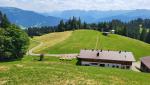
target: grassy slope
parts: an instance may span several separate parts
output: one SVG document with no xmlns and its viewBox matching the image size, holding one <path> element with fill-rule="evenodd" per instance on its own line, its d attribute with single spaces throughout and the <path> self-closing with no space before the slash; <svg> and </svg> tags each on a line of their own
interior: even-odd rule
<svg viewBox="0 0 150 85">
<path fill-rule="evenodd" d="M 112 68 L 90 67 L 84 66 L 75 66 L 76 60 L 70 61 L 61 61 L 57 58 L 53 57 L 46 57 L 44 61 L 40 62 L 41 61 L 37 61 L 37 57 L 26 56 L 22 61 L 18 61 L 10 62 L 0 63 L 0 85 L 4 84 L 11 85 L 149 85 L 150 78 L 150 74 L 134 72 L 129 70 L 124 70 Z"/>
<path fill-rule="evenodd" d="M 29 49 L 31 49 L 36 46 L 40 44 L 40 43 L 32 39 L 30 39 L 30 44 Z"/>
<path fill-rule="evenodd" d="M 49 47 L 54 45 L 60 42 L 65 40 L 66 39 L 71 36 L 72 32 L 73 31 L 67 31 L 65 32 L 60 32 L 52 33 L 41 36 L 34 37 L 33 39 L 38 41 L 43 42 L 43 45 L 34 51 L 35 53 L 40 50 L 42 50 Z"/>
<path fill-rule="evenodd" d="M 136 58 L 137 59 L 141 58 L 141 57 L 150 55 L 150 44 L 147 44 L 143 42 L 133 39 L 117 35 L 112 34 L 109 36 L 104 36 L 99 32 L 91 30 L 76 30 L 78 31 L 74 31 L 70 37 L 64 41 L 51 47 L 47 48 L 43 50 L 40 50 L 39 53 L 70 53 L 76 53 L 80 51 L 80 49 L 86 48 L 90 49 L 95 48 L 96 43 L 97 39 L 97 34 L 99 37 L 99 41 L 97 47 L 97 49 L 102 49 L 100 48 L 104 49 L 109 50 L 107 49 L 114 50 L 123 50 L 123 51 L 125 50 L 133 52 Z"/>
</svg>

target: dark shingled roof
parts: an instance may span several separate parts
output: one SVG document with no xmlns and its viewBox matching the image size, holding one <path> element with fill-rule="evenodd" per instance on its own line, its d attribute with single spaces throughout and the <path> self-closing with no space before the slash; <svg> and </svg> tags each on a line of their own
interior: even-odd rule
<svg viewBox="0 0 150 85">
<path fill-rule="evenodd" d="M 150 69 L 150 56 L 148 57 L 143 57 L 141 60 L 141 62 L 145 65 Z"/>
<path fill-rule="evenodd" d="M 100 50 L 81 50 L 79 55 L 78 58 L 83 59 L 93 59 L 108 60 L 123 61 L 135 61 L 134 57 L 132 53 L 133 52 L 127 52 L 123 51 L 125 52 L 117 51 L 110 51 L 102 50 L 104 51 Z M 98 55 L 100 56 L 97 56 Z"/>
</svg>

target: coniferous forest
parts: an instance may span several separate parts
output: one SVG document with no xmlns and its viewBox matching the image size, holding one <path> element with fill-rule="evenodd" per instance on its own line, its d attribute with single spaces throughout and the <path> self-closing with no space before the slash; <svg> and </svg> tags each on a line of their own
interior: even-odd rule
<svg viewBox="0 0 150 85">
<path fill-rule="evenodd" d="M 59 32 L 72 30 L 83 29 L 88 29 L 102 31 L 106 31 L 115 30 L 115 34 L 117 34 L 125 36 L 136 39 L 149 43 L 150 43 L 150 19 L 143 19 L 139 18 L 135 20 L 133 20 L 129 22 L 123 22 L 119 20 L 117 20 L 115 19 L 109 22 L 89 23 L 91 24 L 82 21 L 80 18 L 73 17 L 71 18 L 67 21 L 65 21 L 61 20 L 58 26 L 51 26 L 35 27 L 29 27 L 29 28 L 25 30 L 29 36 L 38 36 L 48 33 L 55 32 Z"/>
</svg>

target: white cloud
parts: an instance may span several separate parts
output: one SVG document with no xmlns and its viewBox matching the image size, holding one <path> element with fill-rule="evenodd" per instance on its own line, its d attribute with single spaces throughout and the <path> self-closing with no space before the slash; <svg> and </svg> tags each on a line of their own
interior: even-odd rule
<svg viewBox="0 0 150 85">
<path fill-rule="evenodd" d="M 20 8 L 24 9 L 31 10 L 39 12 L 46 12 L 58 10 L 69 10 L 73 9 L 88 10 L 118 10 L 125 9 L 123 10 L 138 9 L 150 9 L 150 4 L 149 6 L 150 0 L 1 0 L 0 2 L 0 6 L 7 6 Z"/>
</svg>

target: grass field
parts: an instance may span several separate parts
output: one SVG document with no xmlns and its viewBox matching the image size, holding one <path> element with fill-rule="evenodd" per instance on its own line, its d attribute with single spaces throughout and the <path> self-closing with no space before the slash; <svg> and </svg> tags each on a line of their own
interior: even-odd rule
<svg viewBox="0 0 150 85">
<path fill-rule="evenodd" d="M 115 50 L 130 51 L 134 54 L 136 59 L 138 60 L 142 57 L 146 56 L 150 56 L 150 44 L 147 44 L 143 42 L 133 39 L 125 37 L 118 35 L 112 34 L 108 36 L 103 36 L 100 32 L 91 30 L 75 30 L 77 31 L 73 31 L 71 37 L 70 35 L 68 39 L 68 37 L 61 41 L 54 45 L 48 44 L 46 44 L 46 48 L 34 52 L 39 53 L 48 53 L 53 54 L 70 53 L 79 53 L 80 49 L 85 49 L 83 48 L 91 49 L 95 49 L 95 46 L 97 48 L 96 49 Z M 54 43 L 53 39 L 49 39 L 47 36 L 45 39 Z M 53 37 L 54 39 L 57 38 L 57 40 L 61 39 L 59 38 L 61 37 Z M 39 38 L 36 40 L 43 41 L 42 38 Z M 96 46 L 97 38 L 98 35 L 98 42 L 97 47 Z M 49 38 L 51 35 L 52 34 L 48 34 Z M 63 33 L 66 34 L 66 32 Z M 42 35 L 41 37 L 43 37 Z"/>
<path fill-rule="evenodd" d="M 30 45 L 28 49 L 28 50 L 31 49 L 36 46 L 40 44 L 40 42 L 35 41 L 37 40 L 30 39 Z"/>
<path fill-rule="evenodd" d="M 71 36 L 72 32 L 73 31 L 68 31 L 64 32 L 60 32 L 52 33 L 41 36 L 37 36 L 33 38 L 34 41 L 38 41 L 43 42 L 43 45 L 34 51 L 35 53 L 39 51 L 47 48 L 57 44 L 58 43 L 59 43 L 65 40 L 69 37 Z M 31 44 L 32 44 L 32 43 L 31 42 Z M 35 44 L 35 43 L 34 42 L 34 44 Z M 30 45 L 30 47 L 31 47 L 31 46 Z"/>
<path fill-rule="evenodd" d="M 94 67 L 82 66 L 76 66 L 76 61 L 75 59 L 71 61 L 61 61 L 57 58 L 53 57 L 45 57 L 44 61 L 37 61 L 38 57 L 29 56 L 25 56 L 22 61 L 6 62 L 5 63 L 3 62 L 0 63 L 0 85 L 149 85 L 150 78 L 150 74 L 134 72 L 130 70 L 126 70 L 111 68 Z"/>
<path fill-rule="evenodd" d="M 150 78 L 150 74 L 145 73 L 135 72 L 131 70 L 127 70 L 112 68 L 108 68 L 84 66 L 77 66 L 76 64 L 77 60 L 75 58 L 71 61 L 63 60 L 63 61 L 58 59 L 60 58 L 52 57 L 46 57 L 45 56 L 44 61 L 38 61 L 39 58 L 34 56 L 26 56 L 20 61 L 4 62 L 0 62 L 0 85 L 149 85 Z M 45 44 L 43 46 L 36 50 L 37 52 L 54 53 L 71 53 L 78 52 L 82 48 L 88 48 L 90 49 L 95 48 L 95 45 L 97 41 L 97 35 L 100 36 L 98 40 L 97 49 L 99 48 L 117 50 L 121 49 L 131 51 L 136 55 L 136 58 L 140 58 L 141 54 L 142 56 L 146 55 L 150 55 L 150 51 L 149 44 L 144 43 L 137 40 L 130 39 L 125 37 L 122 37 L 118 35 L 102 36 L 100 32 L 95 31 L 83 30 L 73 31 L 68 32 L 56 33 L 49 34 L 38 37 L 34 37 L 31 41 L 30 49 L 38 45 L 40 43 L 37 41 L 41 41 Z M 42 50 L 39 49 L 42 48 Z"/>
</svg>

